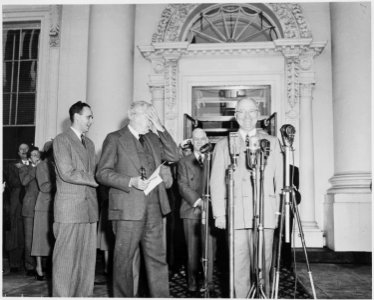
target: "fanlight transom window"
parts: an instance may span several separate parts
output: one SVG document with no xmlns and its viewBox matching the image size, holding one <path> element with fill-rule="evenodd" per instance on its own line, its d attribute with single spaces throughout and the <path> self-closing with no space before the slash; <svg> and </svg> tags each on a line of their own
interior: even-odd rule
<svg viewBox="0 0 374 300">
<path fill-rule="evenodd" d="M 277 28 L 266 15 L 264 12 L 254 7 L 244 4 L 239 5 L 229 4 L 217 5 L 211 6 L 206 10 L 201 12 L 191 26 L 187 39 L 192 43 L 227 43 L 250 42 L 257 42 L 272 41 L 278 38 Z"/>
</svg>

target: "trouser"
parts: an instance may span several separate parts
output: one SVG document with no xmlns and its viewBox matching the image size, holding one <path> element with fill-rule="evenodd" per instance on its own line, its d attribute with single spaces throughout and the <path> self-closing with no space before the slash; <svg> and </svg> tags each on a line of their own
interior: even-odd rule
<svg viewBox="0 0 374 300">
<path fill-rule="evenodd" d="M 25 263 L 25 267 L 26 271 L 34 270 L 35 268 L 36 263 L 35 261 L 35 257 L 31 256 L 32 245 L 33 235 L 34 218 L 32 217 L 23 217 L 24 228 L 25 248 L 24 246 Z"/>
<path fill-rule="evenodd" d="M 198 275 L 201 264 L 201 259 L 204 255 L 205 241 L 205 226 L 201 226 L 201 219 L 183 219 L 184 232 L 187 248 L 187 271 L 188 291 L 198 291 L 199 288 L 198 283 Z M 208 254 L 207 277 L 208 285 L 211 286 L 213 285 L 213 276 L 215 240 L 209 229 L 208 244 Z"/>
<path fill-rule="evenodd" d="M 166 249 L 163 236 L 164 232 L 163 227 L 164 227 L 162 219 L 151 221 L 112 221 L 113 226 L 113 230 L 116 236 L 115 241 L 113 268 L 113 291 L 114 297 L 132 297 L 136 296 L 136 291 L 134 291 L 134 259 L 139 247 L 139 243 L 141 244 L 147 276 L 148 286 L 150 297 L 164 298 L 169 297 L 169 291 L 168 268 L 166 261 Z"/>
<path fill-rule="evenodd" d="M 93 295 L 93 291 L 95 275 L 96 255 L 96 250 L 97 242 L 96 238 L 97 222 L 93 223 L 54 223 L 53 228 L 56 239 L 53 254 L 52 287 L 53 297 L 88 297 Z"/>
<path fill-rule="evenodd" d="M 251 285 L 251 270 L 254 270 L 253 259 L 253 229 L 238 229 L 234 231 L 234 278 L 235 298 L 247 298 Z M 264 291 L 269 298 L 270 294 L 270 273 L 272 261 L 273 241 L 274 229 L 264 229 L 264 248 L 263 246 L 264 268 L 263 277 L 265 284 L 265 289 Z"/>
</svg>

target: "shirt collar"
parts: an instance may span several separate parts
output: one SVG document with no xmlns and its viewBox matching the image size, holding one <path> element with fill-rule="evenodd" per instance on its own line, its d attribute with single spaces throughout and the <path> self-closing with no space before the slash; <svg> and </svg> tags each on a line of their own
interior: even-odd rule
<svg viewBox="0 0 374 300">
<path fill-rule="evenodd" d="M 77 136 L 79 139 L 80 140 L 81 140 L 81 136 L 83 134 L 76 129 L 72 127 L 70 127 Z"/>
<path fill-rule="evenodd" d="M 248 137 L 255 136 L 257 132 L 256 128 L 252 129 L 252 130 L 248 132 L 243 130 L 244 129 L 239 129 L 239 133 L 243 140 L 245 141 L 246 139 L 247 134 L 250 136 Z"/>
<path fill-rule="evenodd" d="M 201 152 L 194 151 L 194 155 L 198 161 L 199 156 L 203 157 L 201 158 L 204 159 L 204 154 L 200 153 Z"/>
<path fill-rule="evenodd" d="M 130 125 L 128 125 L 128 127 L 129 131 L 133 134 L 136 139 L 139 140 L 139 133 Z"/>
</svg>

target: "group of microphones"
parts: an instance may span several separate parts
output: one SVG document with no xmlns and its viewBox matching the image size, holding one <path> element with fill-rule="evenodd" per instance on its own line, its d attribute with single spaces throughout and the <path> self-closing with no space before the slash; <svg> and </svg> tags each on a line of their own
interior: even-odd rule
<svg viewBox="0 0 374 300">
<path fill-rule="evenodd" d="M 252 136 L 247 136 L 245 141 L 246 147 L 245 153 L 246 155 L 246 162 L 247 168 L 251 170 L 255 169 L 255 168 L 258 163 L 258 155 L 261 151 L 266 159 L 270 154 L 270 141 L 266 139 L 261 139 L 256 135 Z M 235 166 L 237 166 L 237 159 L 239 155 L 239 149 L 238 141 L 239 133 L 237 132 L 230 132 L 229 137 L 229 152 L 231 159 L 231 163 Z"/>
</svg>

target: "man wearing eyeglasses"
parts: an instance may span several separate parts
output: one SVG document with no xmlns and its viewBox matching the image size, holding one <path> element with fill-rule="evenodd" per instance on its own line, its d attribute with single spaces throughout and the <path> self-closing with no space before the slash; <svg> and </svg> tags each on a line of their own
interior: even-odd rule
<svg viewBox="0 0 374 300">
<path fill-rule="evenodd" d="M 263 276 L 264 292 L 270 297 L 270 284 L 269 275 L 271 267 L 274 230 L 277 226 L 279 206 L 279 198 L 281 190 L 283 169 L 281 152 L 277 138 L 269 135 L 255 127 L 258 120 L 258 107 L 256 101 L 251 98 L 245 98 L 238 101 L 235 114 L 235 118 L 239 125 L 238 138 L 235 142 L 238 151 L 237 166 L 234 172 L 234 218 L 233 222 L 234 230 L 234 292 L 236 298 L 247 298 L 254 278 L 251 282 L 251 273 L 254 269 L 253 249 L 255 229 L 253 220 L 254 216 L 253 207 L 253 184 L 251 178 L 251 172 L 246 163 L 246 139 L 256 135 L 260 139 L 267 139 L 270 143 L 270 152 L 264 172 L 264 248 L 265 266 Z M 230 157 L 228 137 L 217 142 L 213 154 L 211 176 L 211 190 L 213 214 L 216 227 L 222 229 L 227 229 L 227 188 L 225 178 L 225 172 L 231 162 Z"/>
</svg>

